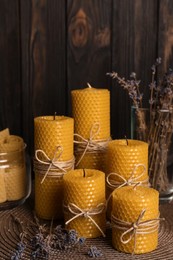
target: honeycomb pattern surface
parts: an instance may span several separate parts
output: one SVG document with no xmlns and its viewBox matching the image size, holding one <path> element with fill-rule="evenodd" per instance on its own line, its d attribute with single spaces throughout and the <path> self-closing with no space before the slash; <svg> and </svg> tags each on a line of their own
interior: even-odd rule
<svg viewBox="0 0 173 260">
<path fill-rule="evenodd" d="M 74 120 L 74 129 L 75 133 L 76 133 L 87 139 L 89 139 L 90 135 L 90 131 L 92 127 L 95 123 L 98 123 L 100 127 L 100 130 L 96 136 L 94 136 L 95 141 L 96 140 L 101 139 L 106 139 L 110 137 L 110 92 L 106 89 L 85 88 L 85 89 L 74 90 L 71 92 L 72 98 L 72 113 Z"/>
<path fill-rule="evenodd" d="M 77 206 L 83 210 L 94 209 L 101 203 L 105 203 L 105 176 L 103 172 L 97 170 L 87 169 L 86 170 L 78 169 L 79 170 L 74 170 L 67 173 L 64 177 L 64 205 L 67 206 L 71 203 L 75 204 Z M 92 238 L 101 236 L 101 232 L 91 220 L 87 217 L 81 216 L 70 222 L 67 226 L 68 229 L 75 229 L 79 234 L 81 236 L 88 238 Z M 105 209 L 102 213 L 95 215 L 91 216 L 93 219 L 99 226 L 103 232 L 105 231 L 106 223 Z M 69 211 L 65 210 L 64 212 L 65 222 L 72 218 L 73 216 Z M 85 176 L 83 175 L 85 170 Z"/>
<path fill-rule="evenodd" d="M 62 219 L 63 215 L 62 205 L 63 201 L 63 178 L 61 177 L 51 177 L 47 176 L 42 184 L 41 182 L 44 175 L 40 174 L 39 172 L 35 172 L 35 209 L 37 216 L 43 219 L 51 220 L 52 218 L 55 219 Z"/>
<path fill-rule="evenodd" d="M 132 223 L 136 222 L 142 210 L 146 209 L 146 211 L 141 221 L 144 221 L 159 218 L 159 193 L 155 190 L 151 188 L 139 186 L 135 188 L 131 186 L 127 186 L 122 188 L 117 189 L 113 192 L 112 213 L 115 217 L 123 221 Z M 158 231 L 155 231 L 148 234 L 136 234 L 136 245 L 134 254 L 141 254 L 153 251 L 157 247 L 158 243 Z M 115 248 L 119 251 L 129 253 L 133 253 L 134 247 L 134 236 L 127 244 L 123 244 L 120 239 L 121 236 L 124 231 L 113 228 L 112 235 L 112 243 Z M 130 237 L 127 235 L 123 238 L 127 239 Z"/>
<path fill-rule="evenodd" d="M 109 173 L 113 172 L 117 173 L 122 176 L 126 179 L 130 178 L 136 164 L 143 164 L 146 168 L 146 170 L 139 180 L 140 181 L 147 179 L 148 175 L 148 144 L 144 142 L 136 140 L 128 140 L 128 144 L 127 146 L 126 140 L 114 140 L 109 142 L 107 150 L 107 159 L 106 172 Z M 135 178 L 139 176 L 142 172 L 144 167 L 140 166 L 142 167 L 138 167 L 134 173 L 133 177 Z M 118 177 L 113 177 L 118 181 L 123 181 Z"/>
<path fill-rule="evenodd" d="M 42 117 L 38 117 L 34 118 L 34 140 L 35 150 L 40 149 L 44 151 L 50 159 L 53 159 L 55 152 L 57 146 L 62 146 L 63 150 L 63 152 L 58 160 L 63 161 L 71 160 L 73 156 L 73 143 L 74 125 L 74 121 L 72 118 L 63 116 L 55 116 L 55 118 L 52 116 L 40 116 Z M 44 159 L 46 158 L 41 158 Z"/>
<path fill-rule="evenodd" d="M 98 152 L 86 153 L 85 155 L 80 162 L 76 167 L 78 169 L 85 169 L 83 168 L 90 169 L 97 169 L 104 172 L 105 170 L 105 168 L 106 152 Z M 75 153 L 76 162 L 78 162 L 80 159 L 82 155 L 82 153 Z"/>
</svg>

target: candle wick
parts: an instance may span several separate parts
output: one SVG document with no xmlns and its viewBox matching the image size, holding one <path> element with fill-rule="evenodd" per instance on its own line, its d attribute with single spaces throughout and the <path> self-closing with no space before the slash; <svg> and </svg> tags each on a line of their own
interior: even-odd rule
<svg viewBox="0 0 173 260">
<path fill-rule="evenodd" d="M 86 177 L 86 173 L 84 168 L 83 171 L 83 177 Z"/>
<path fill-rule="evenodd" d="M 128 140 L 125 134 L 126 143 L 128 146 Z"/>
<path fill-rule="evenodd" d="M 54 119 L 55 121 L 56 117 L 57 112 L 55 112 L 54 115 Z"/>
<path fill-rule="evenodd" d="M 87 85 L 89 88 L 92 88 L 90 84 L 88 82 Z"/>
</svg>

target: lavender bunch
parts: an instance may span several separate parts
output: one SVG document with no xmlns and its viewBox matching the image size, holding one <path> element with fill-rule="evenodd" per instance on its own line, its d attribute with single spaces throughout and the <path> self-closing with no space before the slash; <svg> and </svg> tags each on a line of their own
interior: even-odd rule
<svg viewBox="0 0 173 260">
<path fill-rule="evenodd" d="M 77 245 L 83 245 L 85 241 L 85 238 L 79 237 L 77 231 L 73 230 L 69 230 L 64 229 L 59 225 L 55 227 L 51 240 L 51 247 L 55 249 L 66 249 L 71 248 Z"/>
<path fill-rule="evenodd" d="M 117 80 L 121 87 L 127 91 L 132 102 L 136 110 L 137 139 L 145 141 L 149 143 L 149 173 L 150 181 L 152 186 L 160 191 L 164 191 L 168 188 L 167 165 L 167 159 L 169 146 L 170 146 L 173 129 L 173 73 L 171 69 L 164 75 L 163 79 L 156 82 L 155 77 L 157 72 L 157 68 L 161 63 L 161 58 L 158 58 L 151 68 L 152 74 L 152 79 L 149 85 L 150 89 L 149 109 L 150 117 L 148 124 L 147 124 L 145 116 L 144 110 L 142 110 L 142 101 L 143 95 L 140 93 L 139 88 L 140 81 L 136 79 L 136 74 L 132 73 L 129 80 L 119 77 L 118 73 L 114 72 L 106 74 Z"/>
<path fill-rule="evenodd" d="M 143 95 L 144 94 L 140 93 L 140 82 L 136 77 L 136 73 L 134 72 L 131 73 L 130 78 L 129 80 L 125 80 L 125 78 L 121 78 L 116 72 L 111 72 L 113 73 L 108 73 L 106 74 L 112 77 L 112 78 L 117 80 L 121 87 L 127 91 L 129 96 L 132 101 L 134 106 L 137 108 L 141 108 L 142 106 L 142 101 Z"/>
</svg>

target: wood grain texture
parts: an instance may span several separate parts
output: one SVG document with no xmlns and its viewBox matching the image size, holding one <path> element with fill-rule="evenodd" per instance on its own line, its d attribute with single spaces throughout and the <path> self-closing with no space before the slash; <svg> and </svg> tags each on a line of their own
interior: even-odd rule
<svg viewBox="0 0 173 260">
<path fill-rule="evenodd" d="M 21 102 L 20 81 L 20 77 L 21 73 L 20 68 L 20 55 L 19 20 L 19 16 L 18 1 L 16 0 L 12 1 L 8 0 L 1 0 L 0 3 L 0 130 L 1 130 L 7 127 L 9 128 L 11 133 L 21 135 Z"/>
<path fill-rule="evenodd" d="M 112 42 L 112 69 L 117 72 L 122 77 L 129 78 L 132 71 L 137 73 L 137 78 L 141 80 L 141 92 L 144 93 L 144 106 L 148 105 L 148 101 L 149 89 L 148 85 L 150 81 L 151 74 L 150 69 L 156 58 L 157 52 L 157 5 L 157 1 L 152 1 L 148 0 L 144 1 L 140 0 L 124 0 L 120 1 L 116 0 L 113 3 L 113 22 L 112 35 L 113 33 Z M 112 93 L 112 130 L 114 138 L 124 138 L 125 134 L 129 139 L 130 135 L 130 110 L 131 104 L 127 93 L 113 80 Z"/>
<path fill-rule="evenodd" d="M 99 0 L 91 1 L 93 0 L 84 1 L 86 0 L 68 0 L 68 7 L 67 11 L 68 15 L 68 32 L 67 51 L 68 49 L 67 63 L 68 75 L 67 75 L 69 99 L 69 108 L 68 110 L 70 114 L 70 91 L 73 89 L 82 88 L 86 87 L 88 81 L 93 87 L 104 88 L 110 88 L 110 80 L 106 76 L 106 72 L 110 71 L 111 65 L 111 47 L 110 43 L 111 33 L 111 1 L 107 0 L 103 1 Z"/>
<path fill-rule="evenodd" d="M 159 11 L 159 18 L 158 39 L 158 56 L 162 58 L 162 63 L 159 67 L 158 74 L 158 78 L 161 78 L 168 70 L 170 67 L 173 71 L 173 1 L 169 0 L 162 0 L 161 2 L 160 0 Z M 168 164 L 172 166 L 168 168 L 168 171 L 172 173 L 173 166 L 173 135 L 172 138 L 172 142 L 169 149 L 168 160 Z"/>
<path fill-rule="evenodd" d="M 24 2 L 21 0 L 21 19 L 22 45 L 23 91 L 23 130 L 25 138 L 30 145 L 31 149 L 33 148 L 33 121 L 34 117 L 42 115 L 53 115 L 56 111 L 58 115 L 62 115 L 66 113 L 66 54 L 66 32 L 65 28 L 66 24 L 65 10 L 66 10 L 64 1 L 58 1 L 54 0 L 50 1 L 43 0 L 35 1 L 36 0 L 30 1 L 28 0 Z"/>
<path fill-rule="evenodd" d="M 141 80 L 142 91 L 144 95 L 144 106 L 148 106 L 149 87 L 148 87 L 151 77 L 150 69 L 156 58 L 160 56 L 163 62 L 160 68 L 160 74 L 164 73 L 168 67 L 173 67 L 173 0 L 167 0 L 88 0 L 70 0 L 66 1 L 50 0 L 0 0 L 0 7 L 0 125 L 0 130 L 8 126 L 14 134 L 23 136 L 31 154 L 33 150 L 33 120 L 35 116 L 52 114 L 56 111 L 60 115 L 71 115 L 71 90 L 85 87 L 88 81 L 94 87 L 111 89 L 111 132 L 113 138 L 119 138 L 130 137 L 130 100 L 128 96 L 106 73 L 113 70 L 128 78 L 132 71 L 137 72 L 137 78 Z"/>
</svg>

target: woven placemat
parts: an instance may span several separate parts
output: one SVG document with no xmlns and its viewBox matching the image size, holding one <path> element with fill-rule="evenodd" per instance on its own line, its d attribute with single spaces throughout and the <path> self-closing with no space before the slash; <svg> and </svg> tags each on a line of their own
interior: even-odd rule
<svg viewBox="0 0 173 260">
<path fill-rule="evenodd" d="M 155 251 L 141 255 L 133 255 L 118 252 L 112 247 L 111 242 L 111 233 L 109 229 L 106 238 L 88 239 L 82 247 L 78 248 L 69 249 L 65 251 L 63 250 L 54 250 L 49 258 L 51 260 L 67 260 L 79 260 L 90 259 L 87 253 L 91 245 L 102 251 L 103 255 L 97 259 L 105 259 L 109 260 L 113 259 L 122 260 L 122 259 L 126 260 L 131 259 L 136 260 L 140 259 L 151 260 L 156 260 L 160 259 L 165 260 L 173 260 L 173 205 L 169 204 L 164 204 L 160 206 L 161 217 L 165 217 L 165 221 L 161 221 L 159 235 L 159 246 Z M 19 242 L 19 235 L 21 231 L 18 225 L 17 226 L 14 220 L 14 217 L 21 221 L 27 231 L 25 242 L 27 246 L 23 254 L 22 259 L 27 260 L 31 259 L 31 253 L 33 249 L 30 242 L 36 231 L 35 227 L 31 225 L 33 219 L 32 208 L 27 205 L 23 205 L 13 209 L 0 212 L 0 260 L 10 260 L 15 251 L 17 243 Z M 39 259 L 45 259 L 43 258 L 36 258 Z"/>
</svg>

